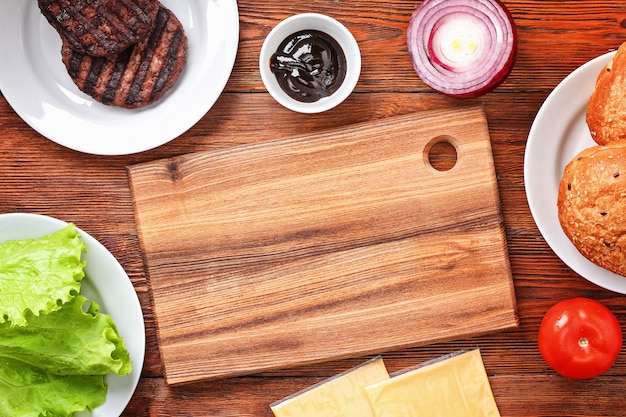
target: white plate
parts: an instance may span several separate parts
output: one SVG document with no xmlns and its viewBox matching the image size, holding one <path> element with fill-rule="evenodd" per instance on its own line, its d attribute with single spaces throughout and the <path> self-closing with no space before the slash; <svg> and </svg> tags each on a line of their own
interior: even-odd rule
<svg viewBox="0 0 626 417">
<path fill-rule="evenodd" d="M 587 103 L 595 87 L 596 80 L 603 67 L 607 64 L 615 53 L 611 52 L 591 60 L 574 71 L 559 84 L 548 97 L 537 114 L 529 133 L 524 160 L 524 177 L 527 198 L 531 212 L 539 230 L 549 245 L 559 258 L 578 274 L 599 286 L 618 293 L 626 294 L 626 278 L 609 271 L 594 264 L 582 256 L 563 232 L 558 219 L 557 201 L 559 184 L 565 167 L 570 160 L 583 150 L 596 144 L 592 139 L 585 121 Z"/>
<path fill-rule="evenodd" d="M 35 0 L 0 0 L 0 89 L 17 114 L 36 131 L 56 143 L 81 152 L 104 155 L 132 154 L 154 148 L 172 140 L 188 130 L 209 111 L 223 90 L 232 70 L 237 52 L 239 33 L 239 18 L 236 0 L 162 0 L 163 4 L 173 11 L 184 27 L 189 42 L 187 63 L 177 83 L 160 100 L 149 106 L 132 110 L 103 105 L 78 90 L 70 78 L 61 60 L 61 39 L 40 12 Z"/>
<path fill-rule="evenodd" d="M 132 363 L 132 371 L 130 375 L 123 376 L 111 375 L 104 376 L 108 387 L 108 391 L 105 403 L 91 412 L 76 413 L 76 417 L 117 417 L 123 412 L 130 400 L 137 386 L 143 366 L 145 346 L 145 330 L 142 310 L 136 293 L 129 278 L 123 268 L 109 251 L 95 239 L 85 232 L 77 228 L 89 251 L 83 255 L 87 263 L 85 268 L 86 276 L 81 284 L 82 293 L 97 302 L 100 307 L 100 311 L 109 314 L 113 319 L 129 353 Z M 47 216 L 24 213 L 0 214 L 0 242 L 17 239 L 36 238 L 53 232 L 67 226 L 66 222 Z"/>
</svg>

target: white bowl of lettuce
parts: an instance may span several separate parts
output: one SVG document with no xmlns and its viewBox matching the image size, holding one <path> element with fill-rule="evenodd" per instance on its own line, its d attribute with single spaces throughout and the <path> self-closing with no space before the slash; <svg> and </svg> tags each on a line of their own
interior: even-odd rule
<svg viewBox="0 0 626 417">
<path fill-rule="evenodd" d="M 143 365 L 145 345 L 145 331 L 142 311 L 135 290 L 123 268 L 106 248 L 91 236 L 73 225 L 48 216 L 23 213 L 0 214 L 0 393 L 0 415 L 35 417 L 40 415 L 71 416 L 118 417 L 124 411 L 136 388 Z"/>
</svg>

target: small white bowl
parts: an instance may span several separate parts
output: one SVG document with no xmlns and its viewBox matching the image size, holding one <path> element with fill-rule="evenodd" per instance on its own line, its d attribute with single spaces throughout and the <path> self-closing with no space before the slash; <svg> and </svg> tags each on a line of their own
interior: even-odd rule
<svg viewBox="0 0 626 417">
<path fill-rule="evenodd" d="M 361 57 L 359 47 L 353 35 L 343 24 L 328 16 L 316 13 L 304 13 L 292 16 L 282 21 L 273 28 L 265 39 L 261 49 L 259 61 L 260 73 L 264 84 L 267 90 L 278 103 L 291 110 L 302 113 L 319 113 L 335 107 L 345 100 L 351 93 L 355 87 L 360 76 L 361 66 Z M 280 86 L 275 75 L 271 70 L 270 65 L 271 58 L 283 41 L 291 35 L 302 30 L 315 30 L 325 33 L 335 39 L 343 50 L 346 60 L 346 73 L 345 78 L 339 89 L 329 96 L 320 99 L 314 102 L 302 102 L 290 97 Z"/>
</svg>

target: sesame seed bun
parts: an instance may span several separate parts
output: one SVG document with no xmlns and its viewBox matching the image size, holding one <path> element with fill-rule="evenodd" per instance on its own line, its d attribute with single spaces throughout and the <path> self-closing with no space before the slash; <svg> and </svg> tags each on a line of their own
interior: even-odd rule
<svg viewBox="0 0 626 417">
<path fill-rule="evenodd" d="M 582 255 L 594 263 L 620 275 L 626 276 L 626 140 L 618 140 L 603 146 L 598 145 L 582 150 L 566 167 L 559 187 L 558 200 L 558 218 L 565 233 Z"/>
<path fill-rule="evenodd" d="M 626 139 L 626 102 L 624 98 L 626 94 L 626 42 L 621 45 L 613 58 L 602 70 L 596 80 L 595 89 L 588 102 L 586 114 L 586 121 L 592 137 L 597 144 L 604 145 L 616 140 Z"/>
</svg>

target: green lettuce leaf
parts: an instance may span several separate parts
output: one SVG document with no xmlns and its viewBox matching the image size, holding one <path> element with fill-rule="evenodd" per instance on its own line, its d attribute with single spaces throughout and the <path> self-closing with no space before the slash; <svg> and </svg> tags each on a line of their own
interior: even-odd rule
<svg viewBox="0 0 626 417">
<path fill-rule="evenodd" d="M 98 304 L 79 293 L 86 263 L 80 259 L 86 248 L 72 223 L 65 228 L 41 238 L 0 243 L 0 417 L 68 417 L 79 411 L 92 410 L 104 402 L 108 391 L 103 377 L 107 374 L 128 375 L 131 371 L 130 356 L 111 316 L 99 312 Z"/>
<path fill-rule="evenodd" d="M 58 310 L 62 304 L 68 301 L 80 291 L 80 283 L 84 276 L 84 264 L 81 260 L 82 252 L 86 252 L 86 247 L 73 224 L 67 226 L 55 232 L 39 238 L 7 241 L 0 243 L 0 323 L 10 322 L 12 326 L 23 326 L 27 324 L 26 315 L 29 311 L 36 316 Z"/>
<path fill-rule="evenodd" d="M 36 367 L 26 365 L 13 359 L 0 357 L 0 416 L 39 417 L 69 417 L 75 413 L 86 409 L 92 410 L 105 402 L 107 390 L 103 375 L 85 376 L 60 376 L 48 373 Z"/>
<path fill-rule="evenodd" d="M 129 355 L 111 317 L 98 311 L 98 305 L 94 302 L 90 303 L 87 310 L 82 309 L 90 302 L 87 298 L 79 294 L 55 312 L 35 316 L 29 313 L 27 317 L 28 325 L 20 327 L 11 327 L 9 323 L 0 324 L 0 358 L 9 358 L 26 367 L 33 367 L 57 375 L 89 375 L 114 373 L 120 375 L 128 375 L 131 371 L 131 363 Z"/>
</svg>

